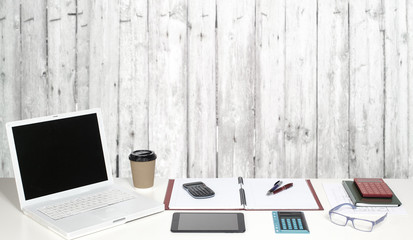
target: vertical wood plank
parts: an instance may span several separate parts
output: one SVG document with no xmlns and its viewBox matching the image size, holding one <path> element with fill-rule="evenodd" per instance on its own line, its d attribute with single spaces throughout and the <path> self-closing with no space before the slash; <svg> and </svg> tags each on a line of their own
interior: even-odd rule
<svg viewBox="0 0 413 240">
<path fill-rule="evenodd" d="M 172 0 L 168 1 L 122 0 L 117 1 L 75 0 L 58 1 L 54 0 L 19 1 L 3 0 L 0 4 L 0 105 L 0 124 L 9 121 L 92 107 L 101 107 L 104 115 L 105 126 L 114 175 L 129 176 L 128 154 L 134 148 L 151 148 L 158 154 L 157 177 L 222 177 L 226 176 L 265 177 L 385 177 L 404 178 L 413 176 L 413 84 L 410 80 L 413 74 L 413 2 L 403 0 L 277 1 L 202 1 Z M 12 176 L 8 145 L 4 130 L 0 128 L 0 177 Z M 219 135 L 216 135 L 216 116 L 218 115 Z M 218 148 L 218 163 L 214 155 Z M 216 17 L 219 28 L 214 29 Z"/>
<path fill-rule="evenodd" d="M 349 0 L 350 20 L 350 91 L 350 161 L 349 174 L 351 178 L 356 177 L 384 177 L 384 142 L 383 138 L 384 104 L 384 54 L 383 16 L 383 9 L 380 0 L 371 1 Z"/>
<path fill-rule="evenodd" d="M 235 176 L 254 177 L 254 112 L 255 56 L 255 1 L 225 1 L 219 0 L 217 3 L 217 54 L 218 68 L 217 72 L 218 90 L 218 177 L 231 177 Z"/>
<path fill-rule="evenodd" d="M 317 66 L 318 80 L 317 107 L 318 111 L 317 118 L 318 119 L 317 150 L 317 177 L 326 178 L 348 178 L 349 154 L 348 155 L 349 146 L 349 136 L 348 134 L 349 126 L 349 50 L 348 43 L 349 39 L 348 34 L 348 1 L 343 0 L 339 1 L 318 1 L 318 59 Z"/>
<path fill-rule="evenodd" d="M 216 9 L 215 0 L 208 0 L 206 1 L 189 1 L 188 4 L 188 177 L 216 177 L 216 99 L 215 62 L 215 11 Z"/>
<path fill-rule="evenodd" d="M 286 119 L 285 136 L 286 140 L 285 145 L 286 158 L 284 163 L 285 167 L 285 176 L 292 177 L 316 177 L 316 131 L 317 125 L 316 116 L 317 112 L 316 103 L 317 91 L 316 87 L 317 39 L 317 26 L 316 22 L 317 8 L 317 3 L 315 0 L 309 1 L 286 1 L 286 85 L 285 89 L 286 99 Z"/>
<path fill-rule="evenodd" d="M 285 119 L 285 49 L 286 45 L 285 40 L 286 35 L 285 30 L 285 0 L 266 0 L 262 1 L 257 1 L 256 14 L 256 54 L 257 58 L 256 69 L 256 145 L 255 177 L 276 177 L 283 176 L 285 171 L 285 137 L 284 133 Z"/>
<path fill-rule="evenodd" d="M 384 176 L 387 178 L 407 178 L 409 165 L 408 154 L 408 71 L 408 43 L 406 5 L 407 1 L 401 0 L 390 1 L 384 1 L 385 25 L 385 123 L 384 127 L 385 131 L 385 157 Z"/>
<path fill-rule="evenodd" d="M 187 64 L 187 0 L 170 1 L 149 1 L 149 25 L 149 122 L 149 148 L 155 151 L 158 156 L 156 170 L 156 176 L 165 177 L 183 177 L 187 176 Z"/>
<path fill-rule="evenodd" d="M 21 118 L 20 112 L 21 108 L 21 100 L 20 89 L 21 85 L 20 58 L 21 51 L 20 32 L 20 1 L 9 0 L 0 1 L 0 107 L 0 177 L 12 177 L 13 173 L 5 127 L 4 128 L 6 122 L 17 120 Z"/>
<path fill-rule="evenodd" d="M 120 77 L 119 88 L 119 175 L 123 177 L 130 176 L 130 165 L 128 157 L 131 151 L 138 149 L 148 149 L 148 50 L 147 1 L 122 0 L 120 8 L 120 66 L 119 73 Z"/>
<path fill-rule="evenodd" d="M 21 42 L 22 46 L 21 55 L 22 76 L 21 93 L 21 103 L 22 119 L 48 115 L 48 81 L 47 72 L 46 37 L 47 33 L 46 24 L 46 0 L 37 0 L 33 1 L 29 0 L 21 0 Z"/>
<path fill-rule="evenodd" d="M 410 19 L 413 14 L 413 1 L 407 1 L 407 16 L 406 21 L 407 19 L 408 37 L 408 78 L 408 94 L 409 98 L 408 106 L 409 106 L 408 110 L 409 116 L 408 114 L 409 124 L 408 128 L 409 136 L 408 140 L 409 162 L 409 178 L 412 179 L 413 177 L 413 81 L 412 83 L 413 75 L 413 20 Z"/>
<path fill-rule="evenodd" d="M 89 76 L 90 78 L 89 69 L 89 62 L 91 54 L 90 49 L 90 29 L 91 0 L 77 0 L 77 13 L 76 48 L 76 68 L 75 89 L 75 93 L 76 109 L 78 110 L 89 109 Z"/>
<path fill-rule="evenodd" d="M 47 40 L 48 66 L 48 102 L 49 108 L 48 113 L 51 114 L 74 111 L 75 109 L 75 71 L 76 67 L 75 63 L 76 57 L 76 16 L 76 0 L 67 0 L 63 2 L 59 0 L 47 0 L 47 7 L 48 12 L 47 17 Z"/>
<path fill-rule="evenodd" d="M 114 176 L 118 175 L 117 170 L 118 136 L 118 101 L 119 69 L 119 2 L 110 0 L 99 1 L 98 0 L 91 2 L 90 31 L 90 53 L 89 72 L 90 76 L 89 89 L 89 102 L 90 107 L 100 107 L 102 110 L 105 128 L 106 137 L 113 174 Z"/>
</svg>

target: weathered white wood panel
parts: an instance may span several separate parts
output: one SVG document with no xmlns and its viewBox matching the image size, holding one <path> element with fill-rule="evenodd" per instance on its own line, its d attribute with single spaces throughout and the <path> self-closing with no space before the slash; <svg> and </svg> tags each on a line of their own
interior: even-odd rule
<svg viewBox="0 0 413 240">
<path fill-rule="evenodd" d="M 75 110 L 75 81 L 76 59 L 76 0 L 66 0 L 62 2 L 61 0 L 47 0 L 47 29 L 48 77 L 48 113 L 51 114 L 69 112 Z"/>
<path fill-rule="evenodd" d="M 158 156 L 156 170 L 156 176 L 181 177 L 185 177 L 187 173 L 187 70 L 188 63 L 187 58 L 187 0 L 169 1 L 149 1 L 149 14 L 148 18 L 149 34 L 149 116 L 149 148 L 155 151 Z"/>
<path fill-rule="evenodd" d="M 255 64 L 255 1 L 246 0 L 242 1 L 234 0 L 230 1 L 224 0 L 218 0 L 217 5 L 217 62 L 218 107 L 218 177 L 231 177 L 235 176 L 254 177 L 254 106 Z"/>
<path fill-rule="evenodd" d="M 148 42 L 147 1 L 122 0 L 120 8 L 120 47 L 119 94 L 119 175 L 123 177 L 130 176 L 130 165 L 128 156 L 133 150 L 140 149 L 148 149 L 148 95 Z"/>
<path fill-rule="evenodd" d="M 188 177 L 216 177 L 216 83 L 215 78 L 216 74 L 215 55 L 215 30 L 216 10 L 215 0 L 208 0 L 204 1 L 188 1 Z"/>
<path fill-rule="evenodd" d="M 46 1 L 40 0 L 30 1 L 32 0 L 21 0 L 21 57 L 22 61 L 21 90 L 21 110 L 23 119 L 48 115 L 48 104 L 47 99 L 49 86 L 48 81 L 46 48 L 46 38 L 47 32 L 46 25 Z"/>
<path fill-rule="evenodd" d="M 385 140 L 385 155 L 384 176 L 387 178 L 408 178 L 409 159 L 408 152 L 408 93 L 408 43 L 406 5 L 407 1 L 396 0 L 394 1 L 385 1 L 384 6 L 385 20 L 384 18 L 385 28 L 384 36 L 385 42 Z M 411 78 L 409 82 L 413 82 Z"/>
<path fill-rule="evenodd" d="M 384 177 L 384 137 L 383 133 L 384 121 L 384 49 L 383 16 L 383 7 L 380 0 L 371 1 L 349 0 L 350 46 L 350 171 L 350 177 Z"/>
<path fill-rule="evenodd" d="M 285 175 L 285 137 L 284 133 L 285 121 L 285 88 L 286 84 L 285 71 L 285 52 L 286 44 L 285 39 L 286 35 L 285 28 L 285 0 L 279 0 L 275 1 L 269 0 L 257 1 L 256 12 L 256 54 L 257 58 L 256 67 L 256 141 L 255 177 L 279 177 Z"/>
<path fill-rule="evenodd" d="M 77 17 L 76 40 L 76 67 L 75 90 L 76 109 L 78 110 L 89 109 L 89 76 L 90 48 L 90 27 L 91 3 L 92 0 L 77 0 Z"/>
<path fill-rule="evenodd" d="M 118 131 L 119 127 L 118 122 L 118 111 L 119 59 L 119 2 L 110 0 L 96 0 L 91 3 L 90 7 L 91 11 L 90 20 L 90 36 L 89 89 L 89 107 L 101 107 L 104 120 L 106 137 L 109 154 L 112 165 L 113 174 L 117 176 Z"/>
<path fill-rule="evenodd" d="M 54 0 L 18 1 L 2 0 L 0 6 L 0 125 L 8 121 L 91 107 L 102 107 L 114 175 L 130 176 L 127 155 L 135 148 L 150 148 L 158 154 L 157 177 L 223 177 L 227 176 L 268 177 L 413 177 L 413 171 L 413 53 L 413 2 L 400 0 L 287 1 L 283 0 L 236 1 L 210 0 L 206 1 L 84 0 Z M 4 130 L 0 128 L 0 176 L 12 176 L 10 158 Z"/>
<path fill-rule="evenodd" d="M 409 136 L 408 140 L 409 162 L 409 178 L 413 178 L 413 81 L 412 83 L 413 75 L 413 20 L 410 20 L 413 13 L 413 1 L 407 1 L 407 15 L 406 20 L 407 18 L 408 38 L 407 36 L 408 44 L 408 97 L 409 95 L 408 104 L 408 111 L 409 115 L 408 116 L 409 124 L 408 128 Z"/>
<path fill-rule="evenodd" d="M 20 110 L 20 102 L 21 98 L 20 91 L 21 86 L 20 57 L 21 46 L 20 37 L 20 1 L 9 0 L 0 1 L 0 177 L 8 177 L 13 176 L 13 172 L 11 164 L 7 138 L 5 128 L 4 126 L 6 122 L 21 119 Z"/>
<path fill-rule="evenodd" d="M 313 0 L 307 1 L 292 0 L 294 1 L 286 1 L 286 80 L 285 93 L 286 97 L 285 124 L 285 148 L 286 156 L 284 164 L 285 166 L 284 176 L 293 177 L 316 177 L 316 148 L 317 108 L 316 104 L 317 84 L 316 66 L 317 60 L 317 1 Z"/>
<path fill-rule="evenodd" d="M 317 114 L 318 121 L 317 132 L 317 177 L 326 178 L 348 178 L 349 156 L 348 152 L 349 146 L 349 137 L 348 133 L 349 127 L 349 73 L 348 18 L 348 1 L 318 1 L 318 48 L 317 77 L 318 81 L 317 98 Z"/>
</svg>

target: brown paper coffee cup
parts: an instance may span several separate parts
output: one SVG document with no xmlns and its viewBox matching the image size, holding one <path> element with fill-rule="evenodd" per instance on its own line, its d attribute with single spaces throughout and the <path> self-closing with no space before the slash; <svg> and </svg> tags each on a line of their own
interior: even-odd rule
<svg viewBox="0 0 413 240">
<path fill-rule="evenodd" d="M 156 155 L 153 151 L 147 150 L 139 150 L 132 152 L 129 156 L 134 187 L 139 188 L 148 188 L 152 187 L 154 183 L 155 163 Z"/>
</svg>

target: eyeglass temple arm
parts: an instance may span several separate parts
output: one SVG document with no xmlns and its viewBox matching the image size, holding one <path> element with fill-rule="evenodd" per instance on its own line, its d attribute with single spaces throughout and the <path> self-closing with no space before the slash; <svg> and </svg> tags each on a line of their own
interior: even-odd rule
<svg viewBox="0 0 413 240">
<path fill-rule="evenodd" d="M 386 218 L 387 214 L 387 213 L 379 219 L 375 221 L 375 224 L 377 224 L 381 222 Z"/>
</svg>

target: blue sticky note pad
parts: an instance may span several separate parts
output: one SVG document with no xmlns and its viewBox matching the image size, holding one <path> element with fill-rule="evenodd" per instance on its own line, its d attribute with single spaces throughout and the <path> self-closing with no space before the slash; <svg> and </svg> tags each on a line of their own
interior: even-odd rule
<svg viewBox="0 0 413 240">
<path fill-rule="evenodd" d="M 309 233 L 309 231 L 307 223 L 303 212 L 283 212 L 275 211 L 273 212 L 272 212 L 275 231 L 277 233 Z"/>
</svg>

